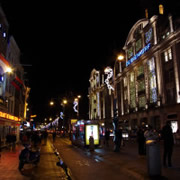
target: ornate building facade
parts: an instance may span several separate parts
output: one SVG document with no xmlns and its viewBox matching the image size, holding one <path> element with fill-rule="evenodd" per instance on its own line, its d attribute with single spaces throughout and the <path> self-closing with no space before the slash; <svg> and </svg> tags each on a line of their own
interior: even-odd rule
<svg viewBox="0 0 180 180">
<path fill-rule="evenodd" d="M 97 83 L 94 75 L 97 71 L 93 70 L 91 74 L 90 81 L 89 97 L 90 101 L 90 119 L 98 119 L 106 124 L 106 120 L 110 118 L 109 122 L 111 122 L 114 115 L 114 110 L 118 108 L 118 113 L 119 123 L 130 130 L 135 129 L 143 123 L 152 125 L 157 130 L 161 129 L 167 120 L 171 121 L 173 127 L 173 131 L 176 132 L 180 124 L 180 55 L 180 19 L 174 19 L 171 15 L 167 16 L 161 15 L 157 16 L 155 15 L 149 19 L 147 18 L 141 19 L 134 24 L 129 33 L 123 48 L 125 57 L 123 62 L 115 63 L 114 67 L 112 68 L 114 73 L 112 78 L 108 81 L 114 88 L 114 90 L 107 88 L 105 81 L 106 75 L 103 73 L 101 74 L 98 86 L 92 86 Z M 95 112 L 101 112 L 99 116 L 94 116 Z M 92 100 L 95 95 L 96 99 Z"/>
</svg>

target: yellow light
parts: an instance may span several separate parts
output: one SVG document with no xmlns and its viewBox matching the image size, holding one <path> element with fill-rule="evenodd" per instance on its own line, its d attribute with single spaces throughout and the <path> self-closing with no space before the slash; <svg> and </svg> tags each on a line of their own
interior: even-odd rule
<svg viewBox="0 0 180 180">
<path fill-rule="evenodd" d="M 53 106 L 54 104 L 53 100 L 52 102 L 51 100 L 50 105 Z"/>
<path fill-rule="evenodd" d="M 117 59 L 119 60 L 117 61 L 121 61 L 125 58 L 124 57 L 123 55 L 119 55 Z"/>
<path fill-rule="evenodd" d="M 104 71 L 106 73 L 108 73 L 109 72 L 109 68 L 107 66 Z"/>
<path fill-rule="evenodd" d="M 33 118 L 38 116 L 37 115 L 32 115 L 29 117 Z"/>
<path fill-rule="evenodd" d="M 78 100 L 78 98 L 76 98 L 73 100 L 77 102 Z"/>
<path fill-rule="evenodd" d="M 6 72 L 11 73 L 12 72 L 12 68 L 11 67 L 7 67 Z"/>
<path fill-rule="evenodd" d="M 67 99 L 63 100 L 63 104 L 67 104 L 67 100 L 65 100 Z"/>
<path fill-rule="evenodd" d="M 81 97 L 81 95 L 76 96 L 80 99 Z"/>
</svg>

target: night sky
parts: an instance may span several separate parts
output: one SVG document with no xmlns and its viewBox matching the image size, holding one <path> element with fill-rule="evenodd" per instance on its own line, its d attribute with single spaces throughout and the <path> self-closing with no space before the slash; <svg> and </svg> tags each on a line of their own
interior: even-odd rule
<svg viewBox="0 0 180 180">
<path fill-rule="evenodd" d="M 22 55 L 21 63 L 33 65 L 24 67 L 31 91 L 29 99 L 32 107 L 33 113 L 37 113 L 40 119 L 44 116 L 44 112 L 48 105 L 49 100 L 53 97 L 63 96 L 71 91 L 75 95 L 82 94 L 80 109 L 80 113 L 88 115 L 88 91 L 90 74 L 93 68 L 100 70 L 109 65 L 115 60 L 116 53 L 121 50 L 125 42 L 129 32 L 133 25 L 140 19 L 145 17 L 144 12 L 144 7 L 148 1 L 139 0 L 112 2 L 114 1 L 103 1 L 100 3 L 89 1 L 64 1 L 42 1 L 42 3 L 37 3 L 37 0 L 23 1 L 1 0 L 1 5 L 5 13 L 10 26 L 9 33 L 13 35 L 21 51 Z"/>
</svg>

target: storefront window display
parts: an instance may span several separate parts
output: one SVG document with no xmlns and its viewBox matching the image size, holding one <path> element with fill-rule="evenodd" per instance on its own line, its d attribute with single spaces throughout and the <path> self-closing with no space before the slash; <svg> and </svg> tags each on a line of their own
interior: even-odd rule
<svg viewBox="0 0 180 180">
<path fill-rule="evenodd" d="M 136 106 L 136 95 L 135 80 L 135 74 L 136 73 L 132 72 L 130 74 L 130 82 L 129 80 L 130 84 L 130 106 L 131 108 L 135 108 Z"/>
<path fill-rule="evenodd" d="M 155 63 L 154 58 L 151 58 L 148 62 L 149 76 L 149 80 L 150 96 L 150 103 L 154 103 L 157 102 L 157 89 L 156 76 L 155 67 Z"/>
</svg>

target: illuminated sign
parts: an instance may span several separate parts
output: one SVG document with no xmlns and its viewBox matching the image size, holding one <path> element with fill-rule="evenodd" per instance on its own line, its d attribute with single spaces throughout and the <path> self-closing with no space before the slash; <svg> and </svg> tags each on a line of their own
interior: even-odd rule
<svg viewBox="0 0 180 180">
<path fill-rule="evenodd" d="M 77 119 L 71 119 L 71 124 L 75 124 L 77 121 Z"/>
<path fill-rule="evenodd" d="M 99 130 L 98 125 L 94 124 L 87 124 L 89 125 L 85 125 L 85 141 L 86 145 L 89 145 L 89 139 L 91 135 L 94 139 L 94 145 L 98 145 L 99 143 Z"/>
<path fill-rule="evenodd" d="M 146 52 L 150 49 L 151 45 L 150 43 L 148 44 L 140 51 L 129 60 L 126 62 L 126 66 L 128 66 L 136 60 Z"/>
<path fill-rule="evenodd" d="M 29 117 L 33 118 L 38 116 L 37 115 L 32 115 Z"/>
<path fill-rule="evenodd" d="M 4 118 L 10 120 L 16 121 L 20 121 L 20 118 L 17 117 L 6 113 L 0 111 L 0 118 Z"/>
<path fill-rule="evenodd" d="M 171 121 L 171 126 L 173 134 L 174 133 L 176 133 L 178 129 L 178 122 L 176 121 Z"/>
</svg>

